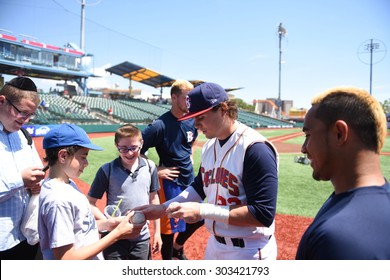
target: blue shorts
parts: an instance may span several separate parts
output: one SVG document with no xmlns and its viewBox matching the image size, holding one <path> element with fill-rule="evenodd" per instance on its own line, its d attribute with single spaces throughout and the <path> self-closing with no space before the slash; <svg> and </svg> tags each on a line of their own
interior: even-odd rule
<svg viewBox="0 0 390 280">
<path fill-rule="evenodd" d="M 160 188 L 159 192 L 160 204 L 175 197 L 181 193 L 187 187 L 178 185 L 174 181 L 164 179 L 160 179 L 160 184 L 161 188 Z M 184 232 L 186 229 L 186 225 L 184 221 L 180 219 L 168 218 L 164 216 L 160 219 L 161 229 L 161 234 L 170 234 L 178 232 Z"/>
</svg>

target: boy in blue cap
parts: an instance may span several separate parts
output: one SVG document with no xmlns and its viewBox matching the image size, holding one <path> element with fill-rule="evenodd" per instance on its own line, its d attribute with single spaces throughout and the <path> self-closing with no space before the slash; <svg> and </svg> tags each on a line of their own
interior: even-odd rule
<svg viewBox="0 0 390 280">
<path fill-rule="evenodd" d="M 122 238 L 133 238 L 139 235 L 143 225 L 135 225 L 130 223 L 130 218 L 135 214 L 131 211 L 126 217 L 112 218 L 98 224 L 93 215 L 88 201 L 85 195 L 80 192 L 72 178 L 78 178 L 88 164 L 87 158 L 89 150 L 102 150 L 102 148 L 92 144 L 84 130 L 73 124 L 62 124 L 54 127 L 46 134 L 43 140 L 43 147 L 46 152 L 45 162 L 47 162 L 50 169 L 48 178 L 43 182 L 39 201 L 39 217 L 38 226 L 41 248 L 44 259 L 103 259 L 102 250 Z M 108 230 L 112 232 L 99 240 L 99 230 Z"/>
</svg>

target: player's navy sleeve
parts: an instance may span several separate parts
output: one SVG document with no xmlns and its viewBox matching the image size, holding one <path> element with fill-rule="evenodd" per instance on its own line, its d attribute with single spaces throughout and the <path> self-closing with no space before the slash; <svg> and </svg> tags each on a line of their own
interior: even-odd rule
<svg viewBox="0 0 390 280">
<path fill-rule="evenodd" d="M 258 142 L 249 147 L 246 152 L 244 160 L 243 185 L 246 193 L 249 212 L 266 227 L 270 226 L 274 220 L 276 213 L 277 194 L 278 184 L 278 178 L 277 161 L 275 153 L 266 143 Z"/>
<path fill-rule="evenodd" d="M 148 149 L 156 146 L 163 141 L 164 134 L 163 129 L 163 123 L 161 120 L 157 119 L 147 126 L 142 132 L 143 144 L 141 150 L 141 154 L 145 154 Z"/>
<path fill-rule="evenodd" d="M 200 167 L 198 173 L 198 174 L 195 178 L 191 185 L 202 199 L 203 201 L 206 197 L 206 195 L 204 191 L 203 186 L 202 173 L 200 171 Z"/>
</svg>

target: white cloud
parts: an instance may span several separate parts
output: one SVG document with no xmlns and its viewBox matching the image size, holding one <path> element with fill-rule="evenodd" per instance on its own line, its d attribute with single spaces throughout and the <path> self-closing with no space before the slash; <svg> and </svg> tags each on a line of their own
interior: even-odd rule
<svg viewBox="0 0 390 280">
<path fill-rule="evenodd" d="M 91 72 L 96 76 L 99 76 L 95 78 L 92 78 L 94 77 L 88 78 L 87 82 L 88 88 L 107 88 L 114 87 L 114 85 L 110 80 L 110 73 L 108 73 L 105 69 L 109 68 L 112 64 L 108 64 L 92 69 L 87 70 Z"/>
</svg>

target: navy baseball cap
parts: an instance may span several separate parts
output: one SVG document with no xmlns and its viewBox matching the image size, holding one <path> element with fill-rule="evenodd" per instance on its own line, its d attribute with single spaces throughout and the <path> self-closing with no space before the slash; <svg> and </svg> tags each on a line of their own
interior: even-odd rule
<svg viewBox="0 0 390 280">
<path fill-rule="evenodd" d="M 32 91 L 37 92 L 37 88 L 35 84 L 31 79 L 27 77 L 20 76 L 15 78 L 14 78 L 8 82 L 6 82 L 6 84 L 12 86 L 21 90 Z"/>
<path fill-rule="evenodd" d="M 87 148 L 93 150 L 102 150 L 104 149 L 91 143 L 91 142 L 85 131 L 81 128 L 74 124 L 65 123 L 63 124 L 54 126 L 44 137 L 43 142 L 43 148 L 46 149 L 74 146 L 79 146 Z"/>
<path fill-rule="evenodd" d="M 223 102 L 228 100 L 228 96 L 225 90 L 220 85 L 213 83 L 204 83 L 194 88 L 188 95 L 187 98 L 187 107 L 190 112 L 186 114 L 178 120 L 180 121 L 195 117 L 199 115 L 203 114 L 209 111 L 216 106 Z"/>
</svg>

